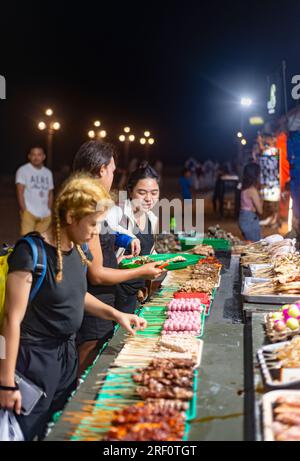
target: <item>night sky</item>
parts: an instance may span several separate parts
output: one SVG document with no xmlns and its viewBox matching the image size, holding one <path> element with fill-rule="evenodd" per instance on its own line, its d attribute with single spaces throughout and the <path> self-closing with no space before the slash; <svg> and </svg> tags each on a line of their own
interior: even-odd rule
<svg viewBox="0 0 300 461">
<path fill-rule="evenodd" d="M 27 150 L 32 144 L 44 144 L 44 136 L 34 126 L 47 106 L 53 107 L 63 128 L 54 141 L 56 166 L 69 161 L 85 138 L 94 118 L 99 118 L 112 139 L 121 133 L 121 127 L 129 124 L 138 136 L 148 127 L 157 140 L 153 153 L 154 158 L 180 164 L 190 155 L 203 159 L 210 158 L 221 161 L 232 157 L 235 151 L 234 137 L 240 123 L 240 95 L 247 94 L 255 100 L 254 112 L 264 114 L 267 98 L 266 77 L 280 69 L 282 59 L 287 60 L 288 94 L 291 90 L 291 75 L 300 74 L 300 0 L 222 1 L 183 1 L 119 2 L 53 2 L 11 1 L 1 5 L 0 30 L 0 74 L 5 76 L 7 84 L 7 99 L 0 102 L 0 138 L 1 172 L 11 173 L 24 162 Z"/>
</svg>

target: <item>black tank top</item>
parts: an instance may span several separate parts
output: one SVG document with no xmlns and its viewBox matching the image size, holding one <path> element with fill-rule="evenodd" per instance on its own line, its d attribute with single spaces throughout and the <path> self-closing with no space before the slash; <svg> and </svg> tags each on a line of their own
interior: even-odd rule
<svg viewBox="0 0 300 461">
<path fill-rule="evenodd" d="M 118 269 L 118 264 L 117 259 L 115 253 L 115 237 L 110 228 L 110 232 L 105 233 L 100 235 L 100 242 L 102 250 L 103 258 L 103 266 L 109 268 Z M 113 299 L 115 295 L 115 286 L 94 285 L 88 284 L 88 292 L 104 302 L 108 302 L 106 300 L 102 299 L 102 295 L 111 295 Z M 105 222 L 106 226 L 108 224 Z M 107 296 L 104 297 L 107 299 Z"/>
</svg>

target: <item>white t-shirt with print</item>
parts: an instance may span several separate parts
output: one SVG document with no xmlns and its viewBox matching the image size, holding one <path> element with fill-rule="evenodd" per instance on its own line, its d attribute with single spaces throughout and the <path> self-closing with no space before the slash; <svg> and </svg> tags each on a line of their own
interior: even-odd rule
<svg viewBox="0 0 300 461">
<path fill-rule="evenodd" d="M 49 191 L 54 189 L 52 172 L 47 168 L 43 166 L 41 169 L 35 168 L 31 163 L 27 163 L 18 169 L 16 175 L 16 184 L 21 184 L 25 186 L 24 195 L 26 209 L 35 216 L 39 218 L 43 218 L 49 216 L 51 212 L 48 205 Z"/>
</svg>

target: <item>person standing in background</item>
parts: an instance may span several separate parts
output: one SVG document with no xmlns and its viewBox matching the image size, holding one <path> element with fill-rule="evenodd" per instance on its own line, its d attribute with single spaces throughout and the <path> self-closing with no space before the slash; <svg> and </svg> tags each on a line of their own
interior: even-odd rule
<svg viewBox="0 0 300 461">
<path fill-rule="evenodd" d="M 51 212 L 53 201 L 53 189 L 54 189 L 52 172 L 43 165 L 46 158 L 43 148 L 39 147 L 32 147 L 28 155 L 29 162 L 18 169 L 16 175 L 17 198 L 21 217 L 21 228 L 20 233 L 22 236 L 35 231 L 41 233 L 45 232 L 49 227 L 51 223 Z"/>
<path fill-rule="evenodd" d="M 259 217 L 263 212 L 263 202 L 259 194 L 260 180 L 260 168 L 258 164 L 254 163 L 250 163 L 245 166 L 244 170 L 241 195 L 241 199 L 239 221 L 239 225 L 244 238 L 247 240 L 256 242 L 261 239 L 261 234 L 259 221 Z"/>
<path fill-rule="evenodd" d="M 181 175 L 179 179 L 181 190 L 182 199 L 185 200 L 191 200 L 192 198 L 192 184 L 191 173 L 189 169 L 188 168 L 184 168 Z"/>
</svg>

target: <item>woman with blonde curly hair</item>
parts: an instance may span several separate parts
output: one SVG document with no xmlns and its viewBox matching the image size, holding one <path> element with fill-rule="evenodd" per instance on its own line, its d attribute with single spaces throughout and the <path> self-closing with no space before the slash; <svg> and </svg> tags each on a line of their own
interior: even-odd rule
<svg viewBox="0 0 300 461">
<path fill-rule="evenodd" d="M 86 269 L 90 262 L 91 255 L 84 247 L 99 231 L 98 226 L 112 202 L 108 193 L 96 180 L 87 175 L 79 174 L 66 181 L 56 198 L 53 213 L 53 224 L 45 234 L 31 234 L 31 238 L 41 244 L 47 256 L 46 273 L 41 286 L 34 299 L 29 302 L 31 289 L 35 282 L 34 264 L 30 246 L 24 241 L 19 241 L 9 259 L 4 325 L 2 333 L 6 341 L 6 359 L 0 361 L 0 407 L 15 412 L 26 440 L 31 440 L 36 436 L 43 438 L 46 425 L 53 412 L 62 409 L 67 399 L 76 387 L 77 365 L 77 354 L 75 344 L 75 336 L 82 323 L 84 311 L 94 316 L 117 322 L 130 333 L 134 333 L 133 326 L 137 329 L 146 327 L 145 321 L 134 315 L 126 315 L 103 303 L 87 292 Z M 15 380 L 15 371 L 45 392 L 29 415 L 22 414 L 22 397 Z"/>
</svg>

